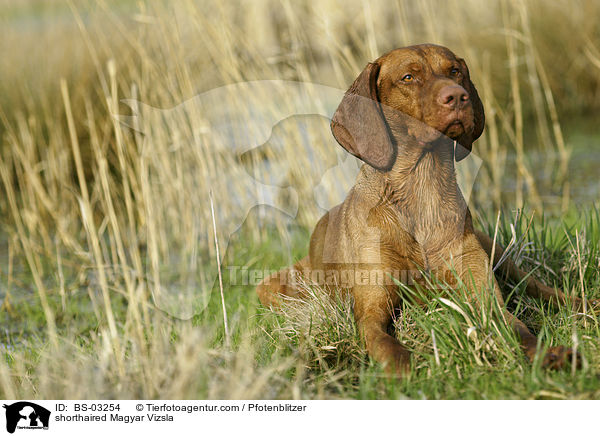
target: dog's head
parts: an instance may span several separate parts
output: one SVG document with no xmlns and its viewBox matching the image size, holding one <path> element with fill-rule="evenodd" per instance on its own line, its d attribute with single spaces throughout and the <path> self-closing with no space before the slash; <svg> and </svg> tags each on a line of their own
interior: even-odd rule
<svg viewBox="0 0 600 436">
<path fill-rule="evenodd" d="M 471 151 L 473 142 L 482 134 L 484 123 L 484 110 L 476 89 L 471 81 L 466 63 L 444 47 L 433 45 L 419 45 L 394 50 L 367 65 L 348 90 L 333 117 L 331 125 L 334 137 L 349 152 L 377 169 L 385 171 L 391 169 L 396 159 L 397 148 L 409 142 L 426 147 L 441 138 L 449 138 L 458 142 L 455 153 L 456 160 L 461 160 Z"/>
</svg>

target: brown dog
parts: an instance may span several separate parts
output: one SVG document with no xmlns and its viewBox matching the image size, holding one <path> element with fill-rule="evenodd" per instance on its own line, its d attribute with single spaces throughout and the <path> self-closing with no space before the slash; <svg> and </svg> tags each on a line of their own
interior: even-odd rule
<svg viewBox="0 0 600 436">
<path fill-rule="evenodd" d="M 343 203 L 332 209 L 320 219 L 311 237 L 309 255 L 290 269 L 283 270 L 265 279 L 256 289 L 263 305 L 274 306 L 279 303 L 279 295 L 302 296 L 291 276 L 297 271 L 319 282 L 319 277 L 333 277 L 338 287 L 350 290 L 355 302 L 354 314 L 369 354 L 390 370 L 400 373 L 409 368 L 410 353 L 388 331 L 394 309 L 398 307 L 402 296 L 393 282 L 382 280 L 391 275 L 412 284 L 404 272 L 422 270 L 452 285 L 458 285 L 457 276 L 476 295 L 476 290 L 492 289 L 501 305 L 503 300 L 497 282 L 489 270 L 493 242 L 488 236 L 473 229 L 470 213 L 456 181 L 454 161 L 465 157 L 484 129 L 484 110 L 465 63 L 446 48 L 433 45 L 419 45 L 394 50 L 367 65 L 346 93 L 333 118 L 331 125 L 334 137 L 349 152 L 365 162 L 354 186 Z M 526 280 L 528 294 L 557 303 L 564 303 L 567 297 L 560 291 L 549 288 L 518 269 L 509 259 L 500 266 L 500 272 L 517 281 Z M 519 336 L 524 352 L 532 361 L 536 353 L 537 339 L 519 319 L 505 311 L 505 318 Z M 544 357 L 544 366 L 561 367 L 572 358 L 572 350 L 564 347 L 551 347 Z M 494 264 L 500 260 L 503 251 L 496 246 Z"/>
</svg>

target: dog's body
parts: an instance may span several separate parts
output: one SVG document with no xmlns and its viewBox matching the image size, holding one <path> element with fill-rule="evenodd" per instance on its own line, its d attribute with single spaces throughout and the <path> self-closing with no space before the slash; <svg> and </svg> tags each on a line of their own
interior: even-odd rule
<svg viewBox="0 0 600 436">
<path fill-rule="evenodd" d="M 301 296 L 301 290 L 293 284 L 292 273 L 298 271 L 310 277 L 312 272 L 319 272 L 316 277 L 333 276 L 340 287 L 351 292 L 355 302 L 355 317 L 370 356 L 400 374 L 408 369 L 410 354 L 388 331 L 394 309 L 399 306 L 402 296 L 394 282 L 380 282 L 390 275 L 410 285 L 410 278 L 403 273 L 417 270 L 426 271 L 438 279 L 455 286 L 461 281 L 473 291 L 472 298 L 477 298 L 476 290 L 492 289 L 501 306 L 502 297 L 498 284 L 491 273 L 490 256 L 494 250 L 494 264 L 500 259 L 502 252 L 488 236 L 474 230 L 469 210 L 456 181 L 454 161 L 463 158 L 470 152 L 472 144 L 482 133 L 484 124 L 483 107 L 464 62 L 446 48 L 432 45 L 420 45 L 392 51 L 367 66 L 347 92 L 332 120 L 332 131 L 336 139 L 345 149 L 365 162 L 354 186 L 343 203 L 332 209 L 320 219 L 311 237 L 309 255 L 290 269 L 283 270 L 264 280 L 257 288 L 259 299 L 267 306 L 278 306 L 280 295 Z M 550 288 L 529 277 L 508 259 L 500 267 L 500 272 L 517 281 L 527 280 L 527 293 L 562 304 L 566 298 L 562 292 Z M 505 318 L 521 339 L 523 350 L 531 360 L 536 355 L 537 339 L 521 321 L 505 310 Z M 543 361 L 547 366 L 558 367 L 570 360 L 571 350 L 563 347 L 549 348 Z M 344 284 L 342 278 L 352 276 L 354 282 Z"/>
</svg>

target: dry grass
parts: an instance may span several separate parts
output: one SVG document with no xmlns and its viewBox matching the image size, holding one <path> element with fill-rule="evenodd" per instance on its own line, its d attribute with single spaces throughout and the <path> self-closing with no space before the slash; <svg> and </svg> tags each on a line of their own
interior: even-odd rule
<svg viewBox="0 0 600 436">
<path fill-rule="evenodd" d="M 244 320 L 252 319 L 255 301 L 250 289 L 227 289 L 233 348 L 223 347 L 222 310 L 212 303 L 210 288 L 198 286 L 215 276 L 215 248 L 210 217 L 209 191 L 215 192 L 216 227 L 219 241 L 227 241 L 231 217 L 238 213 L 237 199 L 247 191 L 240 181 L 249 170 L 207 137 L 200 142 L 177 140 L 204 126 L 204 114 L 193 112 L 174 118 L 171 126 L 154 122 L 150 136 L 124 127 L 113 115 L 132 113 L 121 100 L 137 100 L 151 107 L 171 108 L 202 92 L 240 81 L 275 79 L 317 83 L 344 90 L 366 62 L 395 47 L 427 41 L 447 45 L 467 60 L 486 107 L 487 127 L 475 150 L 485 160 L 471 200 L 485 210 L 527 203 L 537 209 L 567 210 L 571 204 L 567 171 L 570 147 L 563 137 L 561 116 L 598 108 L 599 78 L 596 68 L 600 39 L 596 21 L 600 8 L 597 2 L 522 0 L 448 2 L 288 1 L 262 0 L 249 4 L 229 2 L 108 2 L 1 1 L 0 24 L 0 219 L 0 277 L 5 357 L 0 363 L 0 390 L 4 397 L 207 397 L 327 397 L 322 386 L 338 382 L 337 395 L 343 395 L 352 373 L 371 370 L 356 339 L 347 301 L 314 301 L 297 309 L 305 315 L 245 326 Z M 303 129 L 285 128 L 280 152 L 305 169 L 328 156 L 335 145 L 321 121 Z M 239 265 L 256 265 L 273 259 L 272 232 L 265 237 L 259 220 L 247 220 L 245 246 L 266 248 L 229 253 Z M 195 315 L 194 324 L 163 316 L 156 306 L 164 289 L 193 300 L 183 318 Z M 279 354 L 273 341 L 266 345 L 259 339 L 268 326 L 302 350 Z M 528 149 L 543 150 L 548 160 L 546 177 L 538 178 L 527 160 Z M 303 174 L 287 173 L 300 197 L 310 196 L 313 185 Z M 320 213 L 315 209 L 301 211 L 301 224 L 310 229 Z M 286 219 L 276 217 L 273 227 L 278 238 L 289 239 Z M 267 103 L 273 96 L 265 94 L 243 104 L 244 111 Z M 516 186 L 510 185 L 513 170 L 506 153 L 516 153 Z M 308 132 L 315 155 L 301 155 Z M 578 238 L 577 254 L 589 248 Z M 582 267 L 564 274 L 585 276 Z M 223 105 L 240 105 L 234 96 Z"/>
</svg>

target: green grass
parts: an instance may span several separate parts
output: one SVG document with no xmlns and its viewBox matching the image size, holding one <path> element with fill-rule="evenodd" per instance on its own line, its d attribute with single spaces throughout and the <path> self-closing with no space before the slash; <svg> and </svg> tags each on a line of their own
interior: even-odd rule
<svg viewBox="0 0 600 436">
<path fill-rule="evenodd" d="M 451 306 L 429 294 L 427 307 L 405 306 L 396 323 L 398 337 L 413 350 L 414 370 L 405 380 L 390 380 L 365 354 L 352 318 L 350 300 L 327 300 L 316 289 L 310 301 L 291 304 L 284 313 L 273 313 L 260 306 L 252 287 L 230 283 L 227 266 L 273 270 L 305 256 L 310 234 L 319 216 L 314 208 L 303 210 L 294 224 L 279 213 L 267 229 L 255 212 L 228 246 L 224 266 L 224 296 L 232 345 L 227 346 L 219 289 L 214 287 L 206 308 L 185 321 L 167 314 L 152 298 L 157 276 L 166 285 L 216 271 L 209 196 L 214 190 L 218 233 L 238 210 L 248 170 L 240 160 L 222 155 L 210 136 L 200 151 L 186 134 L 207 130 L 197 113 L 187 113 L 168 124 L 155 123 L 146 137 L 120 126 L 113 116 L 131 114 L 121 99 L 133 99 L 156 108 L 171 108 L 203 92 L 233 83 L 266 79 L 307 81 L 346 90 L 363 66 L 391 48 L 425 42 L 444 44 L 466 59 L 486 109 L 486 129 L 473 150 L 483 161 L 471 200 L 491 235 L 496 211 L 503 207 L 499 242 L 509 242 L 514 221 L 516 239 L 511 256 L 540 279 L 573 294 L 600 298 L 599 229 L 596 177 L 598 157 L 589 152 L 597 140 L 600 40 L 597 23 L 600 2 L 530 0 L 479 2 L 323 0 L 242 2 L 114 0 L 63 2 L 40 0 L 7 0 L 0 11 L 0 345 L 0 397 L 13 398 L 597 398 L 600 354 L 597 317 L 572 314 L 569 308 L 553 309 L 522 294 L 522 286 L 503 284 L 511 298 L 508 304 L 548 345 L 572 345 L 575 337 L 586 361 L 580 371 L 548 372 L 526 362 L 512 333 L 493 318 L 494 307 L 478 312 L 457 299 Z M 278 168 L 314 168 L 314 156 L 327 157 L 336 145 L 324 120 L 301 130 L 290 117 L 279 154 L 293 159 L 266 156 Z M 242 102 L 233 97 L 222 102 L 225 107 L 252 109 L 293 103 L 292 95 L 275 100 L 269 91 Z M 313 179 L 291 171 L 282 175 L 303 199 L 313 199 Z M 510 212 L 526 204 L 536 211 L 533 223 Z M 201 260 L 188 278 L 186 267 L 200 255 Z M 311 157 L 300 153 L 310 141 Z M 220 233 L 221 249 L 228 235 Z"/>
<path fill-rule="evenodd" d="M 64 306 L 58 293 L 50 294 L 49 303 L 57 324 L 58 346 L 50 345 L 44 311 L 34 292 L 15 288 L 10 292 L 10 308 L 0 311 L 0 322 L 9 328 L 4 332 L 2 374 L 1 392 L 4 397 L 60 398 L 64 397 L 107 398 L 167 397 L 190 398 L 298 398 L 417 399 L 600 398 L 600 358 L 598 317 L 572 313 L 567 306 L 556 309 L 522 294 L 522 286 L 502 285 L 513 296 L 507 304 L 547 345 L 573 345 L 574 336 L 585 361 L 579 370 L 548 371 L 528 362 L 519 350 L 517 338 L 501 321 L 493 305 L 480 310 L 465 303 L 457 292 L 444 297 L 425 291 L 427 304 L 421 307 L 406 302 L 395 324 L 398 337 L 413 353 L 411 374 L 402 380 L 390 379 L 365 353 L 354 323 L 349 298 L 330 298 L 315 288 L 307 301 L 291 302 L 284 312 L 277 313 L 261 308 L 252 287 L 226 284 L 224 294 L 231 332 L 231 349 L 224 345 L 223 321 L 218 289 L 214 290 L 208 307 L 190 320 L 177 320 L 150 306 L 146 308 L 151 322 L 143 329 L 141 342 L 127 336 L 132 334 L 126 298 L 114 298 L 111 302 L 120 336 L 125 339 L 122 369 L 103 337 L 108 334 L 104 322 L 91 322 L 94 318 L 89 296 L 84 289 L 69 289 Z M 600 297 L 598 231 L 600 220 L 597 211 L 579 217 L 578 226 L 570 225 L 567 220 L 533 221 L 514 256 L 525 269 L 536 268 L 534 275 L 579 296 L 581 279 L 588 298 Z M 230 247 L 229 262 L 240 262 L 254 256 L 262 261 L 248 266 L 252 268 L 272 267 L 284 254 L 276 243 L 250 246 L 241 235 Z M 508 243 L 511 221 L 503 219 L 498 239 Z M 527 228 L 528 219 L 520 218 L 515 225 L 517 236 Z M 302 256 L 306 246 L 299 243 L 294 257 Z M 75 386 L 73 376 L 87 380 Z M 297 228 L 299 242 L 307 233 Z M 575 240 L 576 233 L 580 237 L 579 252 Z M 582 270 L 574 261 L 581 258 Z"/>
</svg>

